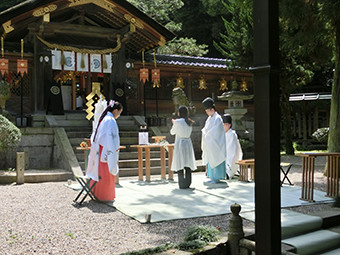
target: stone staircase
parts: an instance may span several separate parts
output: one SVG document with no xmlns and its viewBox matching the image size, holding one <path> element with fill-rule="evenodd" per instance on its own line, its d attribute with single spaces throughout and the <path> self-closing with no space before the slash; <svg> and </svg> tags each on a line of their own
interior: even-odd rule
<svg viewBox="0 0 340 255">
<path fill-rule="evenodd" d="M 139 124 L 134 116 L 121 116 L 117 121 L 119 129 L 120 139 L 121 145 L 127 148 L 120 150 L 119 163 L 120 173 L 118 174 L 122 177 L 127 176 L 138 176 L 138 154 L 136 148 L 132 148 L 129 146 L 138 144 L 138 133 L 140 129 Z M 76 149 L 85 138 L 90 138 L 92 131 L 92 121 L 87 121 L 85 113 L 72 113 L 60 116 L 53 116 L 56 120 L 56 126 L 64 128 L 68 137 L 74 152 L 81 168 L 85 173 L 85 156 L 83 151 Z M 151 174 L 160 174 L 160 158 L 159 149 L 151 149 L 150 158 L 151 156 Z M 150 130 L 149 135 L 149 140 L 151 140 L 152 133 Z"/>
<path fill-rule="evenodd" d="M 317 212 L 312 215 L 308 215 L 290 212 L 281 212 L 282 236 L 282 243 L 292 247 L 289 251 L 301 255 L 328 254 L 340 254 L 340 208 L 333 208 L 331 209 Z"/>
</svg>

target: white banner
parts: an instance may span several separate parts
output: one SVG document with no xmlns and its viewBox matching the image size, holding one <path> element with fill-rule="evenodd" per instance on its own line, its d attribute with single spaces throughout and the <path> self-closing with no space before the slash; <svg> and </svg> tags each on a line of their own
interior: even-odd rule
<svg viewBox="0 0 340 255">
<path fill-rule="evenodd" d="M 112 54 L 110 53 L 111 54 L 103 55 L 103 60 L 106 60 L 107 66 L 106 68 L 103 68 L 103 73 L 111 73 L 112 71 Z"/>
<path fill-rule="evenodd" d="M 75 52 L 64 51 L 63 54 L 64 52 L 65 59 L 64 70 L 71 71 L 75 71 Z"/>
<path fill-rule="evenodd" d="M 61 51 L 57 50 L 53 50 L 51 51 L 52 59 L 52 69 L 55 70 L 62 70 L 61 63 Z"/>
<path fill-rule="evenodd" d="M 86 53 L 77 53 L 77 71 L 89 72 L 87 71 L 89 71 L 89 67 L 88 54 Z M 82 64 L 84 65 L 82 68 Z"/>
<path fill-rule="evenodd" d="M 101 55 L 99 54 L 91 54 L 90 57 L 90 71 L 92 72 L 96 72 L 101 73 L 102 71 Z"/>
</svg>

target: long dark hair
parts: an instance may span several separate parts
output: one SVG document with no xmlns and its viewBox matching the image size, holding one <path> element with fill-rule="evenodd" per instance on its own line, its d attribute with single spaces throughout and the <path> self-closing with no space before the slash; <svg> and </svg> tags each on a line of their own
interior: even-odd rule
<svg viewBox="0 0 340 255">
<path fill-rule="evenodd" d="M 122 104 L 120 102 L 116 101 L 115 100 L 113 104 L 111 104 L 111 101 L 110 101 L 107 107 L 103 112 L 100 118 L 99 119 L 95 134 L 93 140 L 94 142 L 97 134 L 98 128 L 100 124 L 103 119 L 107 114 L 109 112 L 113 112 L 115 109 L 120 110 L 123 108 Z"/>
<path fill-rule="evenodd" d="M 194 121 L 189 118 L 188 116 L 188 112 L 189 112 L 187 107 L 183 105 L 181 105 L 178 110 L 179 114 L 179 118 L 184 118 L 186 123 L 190 126 L 193 125 Z"/>
</svg>

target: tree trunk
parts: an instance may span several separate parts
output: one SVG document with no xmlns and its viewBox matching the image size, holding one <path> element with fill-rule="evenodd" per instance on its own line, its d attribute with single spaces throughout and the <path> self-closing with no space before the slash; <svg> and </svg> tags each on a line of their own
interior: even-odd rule
<svg viewBox="0 0 340 255">
<path fill-rule="evenodd" d="M 281 105 L 283 121 L 282 125 L 284 137 L 284 142 L 285 150 L 286 154 L 290 155 L 294 155 L 294 150 L 292 140 L 292 132 L 291 113 L 291 109 L 289 103 L 289 95 L 290 95 L 289 91 L 286 91 L 285 85 L 282 84 Z"/>
<path fill-rule="evenodd" d="M 336 33 L 336 37 L 335 44 L 336 42 L 335 65 L 334 78 L 332 90 L 332 95 L 330 111 L 329 133 L 328 142 L 328 152 L 340 152 L 340 97 L 339 99 L 340 93 L 340 82 L 339 78 L 340 72 L 340 55 L 339 57 L 340 51 L 340 25 L 335 26 Z"/>
<path fill-rule="evenodd" d="M 339 57 L 340 51 L 340 25 L 336 25 L 335 29 L 336 33 L 335 46 L 336 46 L 335 57 L 335 67 L 333 84 L 332 89 L 332 96 L 330 110 L 329 130 L 328 141 L 328 152 L 340 152 L 340 98 L 339 100 L 340 92 L 340 82 L 339 78 L 340 72 L 340 55 Z M 324 172 L 325 177 L 327 174 L 327 163 Z"/>
</svg>

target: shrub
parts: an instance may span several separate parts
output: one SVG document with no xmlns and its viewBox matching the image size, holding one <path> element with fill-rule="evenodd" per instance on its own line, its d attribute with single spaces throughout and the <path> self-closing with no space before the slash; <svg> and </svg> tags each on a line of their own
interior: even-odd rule
<svg viewBox="0 0 340 255">
<path fill-rule="evenodd" d="M 19 144 L 21 140 L 21 133 L 19 128 L 18 128 L 11 122 L 5 117 L 2 115 L 0 115 L 0 151 L 5 151 L 10 148 L 16 148 Z"/>
<path fill-rule="evenodd" d="M 322 143 L 327 143 L 328 139 L 329 127 L 323 127 L 325 128 L 320 128 L 315 131 L 312 135 L 313 138 Z"/>
<path fill-rule="evenodd" d="M 6 99 L 10 97 L 11 92 L 10 91 L 10 85 L 7 81 L 3 80 L 1 80 L 0 83 L 0 95 L 2 95 L 5 99 L 6 97 Z"/>
<path fill-rule="evenodd" d="M 192 226 L 187 229 L 184 241 L 189 241 L 200 240 L 206 243 L 217 241 L 217 235 L 219 231 L 215 228 L 210 226 L 198 225 L 196 226 Z"/>
</svg>

